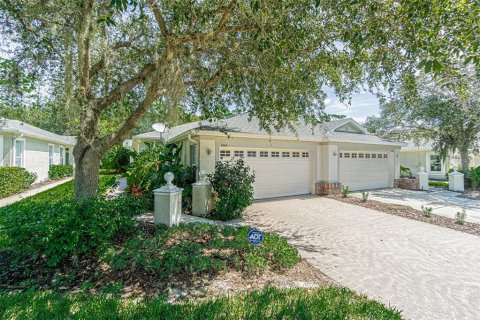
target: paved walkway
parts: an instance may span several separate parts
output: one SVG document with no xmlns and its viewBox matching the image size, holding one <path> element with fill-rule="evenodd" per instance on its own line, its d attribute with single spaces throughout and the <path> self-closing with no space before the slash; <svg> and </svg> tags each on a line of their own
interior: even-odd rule
<svg viewBox="0 0 480 320">
<path fill-rule="evenodd" d="M 467 216 L 466 221 L 480 223 L 480 200 L 476 200 L 458 197 L 459 193 L 441 189 L 434 188 L 430 191 L 414 191 L 395 188 L 393 189 L 382 189 L 370 191 L 369 199 L 387 203 L 391 203 L 405 205 L 421 210 L 421 206 L 433 207 L 433 214 L 441 215 L 446 217 L 455 218 L 456 213 L 465 208 Z M 351 195 L 361 198 L 361 193 L 356 192 Z"/>
<path fill-rule="evenodd" d="M 480 237 L 433 225 L 399 217 L 330 199 L 312 196 L 302 196 L 255 202 L 246 213 L 243 223 L 262 229 L 280 233 L 299 249 L 301 255 L 322 271 L 341 284 L 404 311 L 404 317 L 411 319 L 480 319 Z"/>
<path fill-rule="evenodd" d="M 4 198 L 0 199 L 0 207 L 3 207 L 21 200 L 25 198 L 39 193 L 47 190 L 64 183 L 73 179 L 74 178 L 70 177 L 68 178 L 67 178 L 52 182 L 48 184 L 33 188 L 23 192 Z"/>
</svg>

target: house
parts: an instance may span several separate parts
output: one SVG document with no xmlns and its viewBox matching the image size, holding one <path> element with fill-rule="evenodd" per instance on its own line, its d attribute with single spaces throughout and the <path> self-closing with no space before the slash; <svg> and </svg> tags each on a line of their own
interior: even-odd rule
<svg viewBox="0 0 480 320">
<path fill-rule="evenodd" d="M 72 163 L 72 152 L 75 141 L 75 137 L 58 135 L 17 120 L 0 119 L 0 166 L 15 166 L 22 167 L 31 172 L 35 172 L 37 176 L 36 182 L 41 182 L 48 179 L 48 174 L 49 166 L 53 164 L 68 164 Z"/>
<path fill-rule="evenodd" d="M 413 141 L 408 141 L 406 146 L 402 147 L 400 153 L 400 164 L 405 167 L 409 168 L 413 174 L 420 172 L 422 167 L 429 175 L 429 179 L 437 179 L 439 180 L 446 179 L 449 169 L 461 165 L 461 159 L 459 154 L 457 153 L 450 154 L 445 160 L 433 150 L 433 142 L 421 140 L 418 144 Z M 470 166 L 475 167 L 480 166 L 480 157 L 473 154 L 469 155 L 470 161 Z"/>
<path fill-rule="evenodd" d="M 341 185 L 346 185 L 352 190 L 394 187 L 394 179 L 399 178 L 399 167 L 398 154 L 403 143 L 384 140 L 368 132 L 353 119 L 343 119 L 322 124 L 313 127 L 300 121 L 293 132 L 287 128 L 271 134 L 260 128 L 258 119 L 254 117 L 249 121 L 248 115 L 240 115 L 225 120 L 192 122 L 167 129 L 162 135 L 158 132 L 150 132 L 134 136 L 132 143 L 134 149 L 138 151 L 146 147 L 146 143 L 154 143 L 161 140 L 182 145 L 182 162 L 210 174 L 214 170 L 216 161 L 241 158 L 255 171 L 254 195 L 256 199 L 305 194 L 321 194 L 340 191 Z"/>
</svg>

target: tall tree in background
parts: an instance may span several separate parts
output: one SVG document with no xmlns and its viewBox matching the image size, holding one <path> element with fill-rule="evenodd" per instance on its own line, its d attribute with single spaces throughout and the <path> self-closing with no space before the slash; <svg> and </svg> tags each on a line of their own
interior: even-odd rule
<svg viewBox="0 0 480 320">
<path fill-rule="evenodd" d="M 339 97 L 344 99 L 361 84 L 366 84 L 374 91 L 378 85 L 386 85 L 404 71 L 412 68 L 410 62 L 436 72 L 449 63 L 451 55 L 479 64 L 476 21 L 479 13 L 478 4 L 467 2 L 455 4 L 450 1 L 414 1 L 252 0 L 82 0 L 4 0 L 0 5 L 3 36 L 11 41 L 13 59 L 28 71 L 36 74 L 44 89 L 75 128 L 78 139 L 74 149 L 75 165 L 75 195 L 78 200 L 96 195 L 99 163 L 106 151 L 126 138 L 144 114 L 158 101 L 164 104 L 169 112 L 179 106 L 191 111 L 199 111 L 205 119 L 231 106 L 259 117 L 261 126 L 268 130 L 289 126 L 301 115 L 307 120 L 324 119 L 324 85 L 332 86 Z M 106 130 L 102 127 L 109 121 L 116 123 Z"/>
<path fill-rule="evenodd" d="M 451 153 L 458 151 L 460 155 L 463 171 L 467 171 L 469 167 L 469 153 L 479 151 L 480 135 L 480 70 L 472 66 L 459 66 L 455 68 L 450 68 L 435 76 L 422 74 L 415 76 L 411 74 L 406 75 L 399 89 L 391 100 L 381 105 L 381 117 L 368 118 L 366 128 L 387 138 L 402 140 L 412 140 L 416 143 L 423 143 L 427 140 L 433 142 L 433 149 L 445 159 Z"/>
</svg>

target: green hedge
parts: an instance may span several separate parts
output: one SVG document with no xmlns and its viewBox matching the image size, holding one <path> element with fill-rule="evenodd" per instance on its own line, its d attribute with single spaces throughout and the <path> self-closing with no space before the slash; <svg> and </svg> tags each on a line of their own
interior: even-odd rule
<svg viewBox="0 0 480 320">
<path fill-rule="evenodd" d="M 71 165 L 51 165 L 49 168 L 48 174 L 51 180 L 56 180 L 71 176 L 73 176 L 73 166 Z"/>
<path fill-rule="evenodd" d="M 8 196 L 22 191 L 28 188 L 35 181 L 37 177 L 37 173 L 28 172 L 26 169 L 18 167 L 0 167 L 0 199 Z"/>
</svg>

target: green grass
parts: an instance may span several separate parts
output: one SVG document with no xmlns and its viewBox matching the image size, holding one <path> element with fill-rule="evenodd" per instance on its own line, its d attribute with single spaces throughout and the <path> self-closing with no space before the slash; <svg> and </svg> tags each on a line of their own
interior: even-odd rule
<svg viewBox="0 0 480 320">
<path fill-rule="evenodd" d="M 163 298 L 157 298 L 137 302 L 104 295 L 88 296 L 80 294 L 70 295 L 46 292 L 29 292 L 0 295 L 0 319 L 137 319 L 313 319 L 327 319 L 331 320 L 342 319 L 401 319 L 400 312 L 392 308 L 388 308 L 377 302 L 358 295 L 348 289 L 335 287 L 327 287 L 315 290 L 295 289 L 282 290 L 272 288 L 199 302 L 190 301 L 174 304 L 167 304 Z"/>
<path fill-rule="evenodd" d="M 444 181 L 430 181 L 428 182 L 429 186 L 433 187 L 437 187 L 442 188 L 448 187 L 448 182 Z"/>
</svg>

